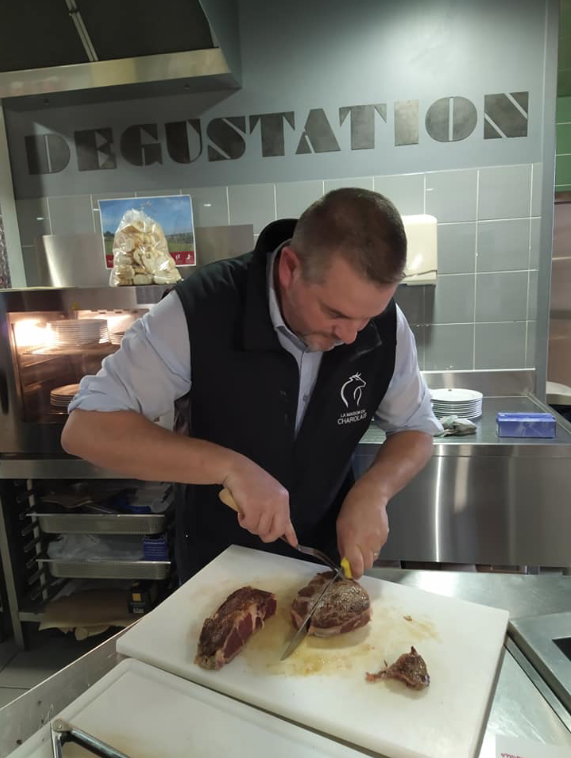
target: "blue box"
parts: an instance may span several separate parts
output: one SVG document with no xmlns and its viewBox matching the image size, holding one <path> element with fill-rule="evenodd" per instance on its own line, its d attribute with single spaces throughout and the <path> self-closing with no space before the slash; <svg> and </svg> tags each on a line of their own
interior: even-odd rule
<svg viewBox="0 0 571 758">
<path fill-rule="evenodd" d="M 530 438 L 556 438 L 556 423 L 555 418 L 552 414 L 546 413 L 527 413 L 523 412 L 515 413 L 503 413 L 501 412 L 497 414 L 497 433 L 498 437 Z"/>
</svg>

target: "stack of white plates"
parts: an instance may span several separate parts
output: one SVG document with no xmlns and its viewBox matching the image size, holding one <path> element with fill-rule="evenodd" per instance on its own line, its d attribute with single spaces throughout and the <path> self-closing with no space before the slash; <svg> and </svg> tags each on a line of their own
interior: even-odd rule
<svg viewBox="0 0 571 758">
<path fill-rule="evenodd" d="M 124 331 L 117 331 L 115 332 L 110 332 L 109 336 L 109 340 L 112 345 L 120 345 L 123 337 L 125 333 Z"/>
<path fill-rule="evenodd" d="M 102 342 L 107 340 L 107 321 L 104 319 L 64 319 L 48 323 L 48 327 L 51 332 L 53 344 L 58 347 L 81 346 Z"/>
<path fill-rule="evenodd" d="M 79 389 L 79 384 L 71 384 L 58 387 L 53 389 L 50 394 L 50 399 L 51 405 L 57 408 L 67 410 L 67 407 Z"/>
<path fill-rule="evenodd" d="M 483 396 L 480 392 L 471 390 L 455 388 L 444 388 L 440 389 L 431 390 L 432 400 L 432 404 L 435 415 L 440 418 L 451 415 L 455 415 L 461 418 L 473 420 L 479 418 L 482 414 L 482 402 Z"/>
</svg>

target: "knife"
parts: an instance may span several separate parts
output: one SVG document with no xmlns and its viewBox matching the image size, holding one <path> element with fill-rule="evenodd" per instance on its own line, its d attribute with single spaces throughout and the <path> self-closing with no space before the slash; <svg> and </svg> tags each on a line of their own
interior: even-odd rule
<svg viewBox="0 0 571 758">
<path fill-rule="evenodd" d="M 279 661 L 283 661 L 289 657 L 297 648 L 306 636 L 308 632 L 309 624 L 322 599 L 338 578 L 338 574 L 334 574 L 333 578 L 327 583 L 296 633 L 285 649 Z"/>
<path fill-rule="evenodd" d="M 295 549 L 305 555 L 309 555 L 316 558 L 330 568 L 340 578 L 344 577 L 351 578 L 348 561 L 344 558 L 339 566 L 332 559 L 320 550 L 299 544 L 291 546 L 287 539 L 282 536 L 281 539 Z M 239 514 L 240 510 L 232 494 L 227 488 L 223 488 L 219 493 L 219 499 L 226 505 Z"/>
</svg>

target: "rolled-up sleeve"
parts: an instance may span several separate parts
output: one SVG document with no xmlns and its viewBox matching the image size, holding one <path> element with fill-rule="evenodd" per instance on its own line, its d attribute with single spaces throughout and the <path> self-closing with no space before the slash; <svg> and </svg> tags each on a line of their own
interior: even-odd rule
<svg viewBox="0 0 571 758">
<path fill-rule="evenodd" d="M 394 373 L 388 389 L 376 413 L 377 422 L 388 435 L 407 430 L 421 431 L 433 435 L 441 433 L 443 429 L 432 410 L 430 393 L 420 372 L 414 336 L 402 311 L 397 305 L 397 341 Z"/>
<path fill-rule="evenodd" d="M 164 300 L 152 307 L 150 311 L 132 325 L 124 336 L 119 351 L 104 359 L 99 373 L 82 378 L 78 393 L 68 407 L 69 412 L 78 409 L 93 411 L 135 411 L 153 420 L 170 412 L 175 401 L 189 392 L 191 385 L 190 345 L 185 314 L 177 293 L 171 292 Z"/>
</svg>

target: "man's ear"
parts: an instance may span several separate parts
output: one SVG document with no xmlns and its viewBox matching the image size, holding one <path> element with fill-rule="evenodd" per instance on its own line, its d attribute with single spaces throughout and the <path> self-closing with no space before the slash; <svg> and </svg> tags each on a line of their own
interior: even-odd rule
<svg viewBox="0 0 571 758">
<path fill-rule="evenodd" d="M 278 272 L 280 284 L 287 289 L 295 278 L 301 271 L 301 262 L 298 255 L 296 253 L 292 248 L 286 245 L 282 248 L 280 252 Z"/>
</svg>

